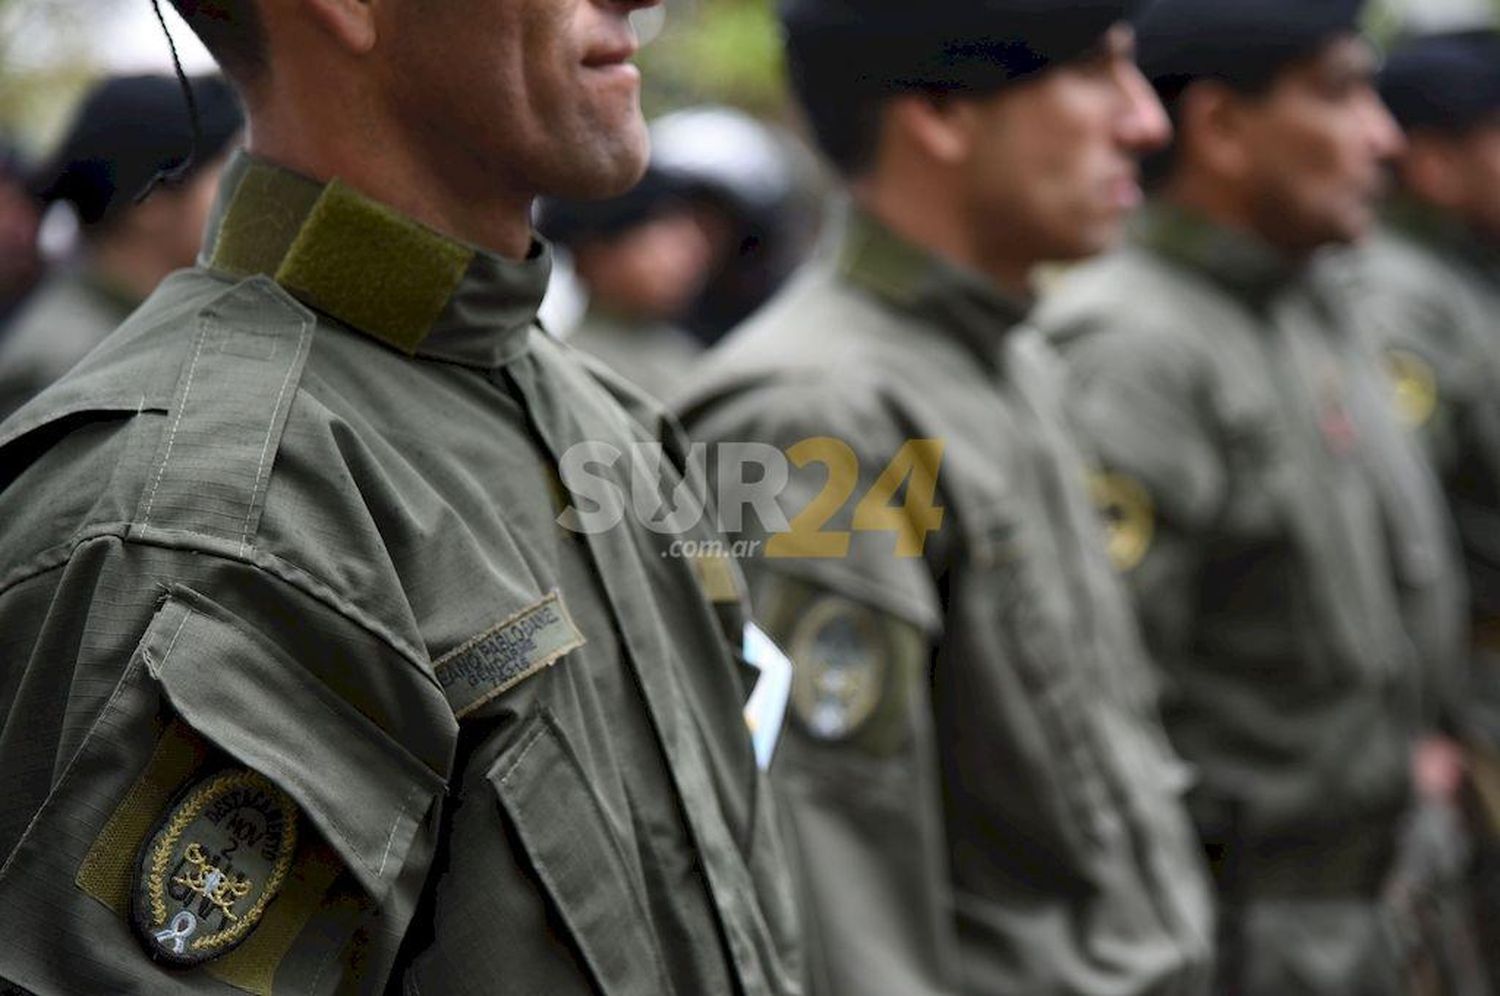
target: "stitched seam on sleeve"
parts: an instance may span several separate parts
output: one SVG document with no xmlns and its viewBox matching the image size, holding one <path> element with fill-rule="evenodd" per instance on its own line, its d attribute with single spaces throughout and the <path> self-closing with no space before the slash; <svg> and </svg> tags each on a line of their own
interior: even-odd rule
<svg viewBox="0 0 1500 996">
<path fill-rule="evenodd" d="M 190 399 L 193 380 L 204 342 L 206 341 L 209 323 L 206 319 L 201 325 L 192 359 L 189 368 L 183 395 L 171 427 L 162 460 L 152 485 L 142 517 L 142 525 L 148 525 L 152 508 L 159 486 L 167 468 L 176 436 Z"/>
</svg>

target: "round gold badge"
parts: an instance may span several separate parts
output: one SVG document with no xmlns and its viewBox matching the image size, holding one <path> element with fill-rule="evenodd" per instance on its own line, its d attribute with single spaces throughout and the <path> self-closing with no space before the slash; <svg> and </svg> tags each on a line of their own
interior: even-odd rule
<svg viewBox="0 0 1500 996">
<path fill-rule="evenodd" d="M 1092 496 L 1106 527 L 1108 553 L 1118 571 L 1127 572 L 1138 566 L 1149 550 L 1154 537 L 1155 525 L 1154 505 L 1150 495 L 1142 485 L 1127 476 L 1115 473 L 1098 473 L 1093 476 L 1090 483 Z"/>
<path fill-rule="evenodd" d="M 1409 428 L 1421 428 L 1430 421 L 1436 409 L 1439 397 L 1436 374 L 1430 364 L 1414 352 L 1392 348 L 1385 353 L 1386 366 L 1393 380 L 1395 404 L 1400 420 Z"/>
</svg>

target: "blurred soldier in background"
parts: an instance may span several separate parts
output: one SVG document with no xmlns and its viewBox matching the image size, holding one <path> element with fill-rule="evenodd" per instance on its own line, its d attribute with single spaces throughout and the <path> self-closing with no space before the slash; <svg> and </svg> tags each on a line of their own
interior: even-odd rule
<svg viewBox="0 0 1500 996">
<path fill-rule="evenodd" d="M 1383 163 L 1401 149 L 1401 134 L 1374 91 L 1375 54 L 1357 32 L 1357 0 L 1161 0 L 1141 23 L 1141 62 L 1177 122 L 1177 142 L 1157 165 L 1160 195 L 1125 252 L 1071 276 L 1043 318 L 1077 370 L 1076 414 L 1104 457 L 1096 493 L 1111 520 L 1116 563 L 1129 574 L 1151 646 L 1166 672 L 1165 715 L 1176 745 L 1200 772 L 1189 803 L 1214 867 L 1221 900 L 1221 990 L 1258 995 L 1399 993 L 1409 974 L 1381 904 L 1411 796 L 1414 743 L 1450 701 L 1461 649 L 1462 586 L 1436 482 L 1391 410 L 1378 362 L 1314 255 L 1322 247 L 1353 242 L 1373 229 Z M 1453 788 L 1451 756 L 1422 754 L 1423 789 L 1441 794 Z"/>
<path fill-rule="evenodd" d="M 1473 31 L 1411 38 L 1395 48 L 1381 77 L 1384 98 L 1408 135 L 1408 147 L 1396 166 L 1401 188 L 1390 206 L 1385 233 L 1361 256 L 1359 296 L 1395 382 L 1399 415 L 1419 433 L 1445 487 L 1466 555 L 1475 656 L 1469 695 L 1455 718 L 1468 752 L 1479 859 L 1478 893 L 1492 978 L 1500 966 L 1500 32 Z"/>
<path fill-rule="evenodd" d="M 83 241 L 78 259 L 59 264 L 0 335 L 0 419 L 9 414 L 67 371 L 107 336 L 170 272 L 192 265 L 198 252 L 217 181 L 230 144 L 243 128 L 243 116 L 230 86 L 215 76 L 194 81 L 202 130 L 201 144 L 189 166 L 143 202 L 136 201 L 157 176 L 186 160 L 195 140 L 179 82 L 168 76 L 113 77 L 98 84 L 86 95 L 58 148 L 33 180 L 43 202 L 66 202 L 77 215 Z"/>
<path fill-rule="evenodd" d="M 653 162 L 685 180 L 699 218 L 713 245 L 712 272 L 681 323 L 705 345 L 711 345 L 766 302 L 805 256 L 821 222 L 821 194 L 816 159 L 794 137 L 729 107 L 703 106 L 675 112 L 652 122 Z"/>
<path fill-rule="evenodd" d="M 576 277 L 588 294 L 588 311 L 579 325 L 565 336 L 569 343 L 599 358 L 617 372 L 659 398 L 680 390 L 684 375 L 701 352 L 702 344 L 676 324 L 705 285 L 714 262 L 714 247 L 692 200 L 686 180 L 654 166 L 637 186 L 620 197 L 601 201 L 548 200 L 540 207 L 538 231 L 569 251 Z"/>
<path fill-rule="evenodd" d="M 1114 243 L 1139 196 L 1136 158 L 1166 141 L 1166 117 L 1134 64 L 1130 4 L 1116 0 L 952 0 L 905 6 L 872 0 L 793 0 L 783 6 L 792 81 L 823 151 L 843 175 L 853 201 L 836 257 L 817 263 L 710 355 L 703 383 L 683 407 L 697 436 L 727 446 L 748 441 L 785 448 L 796 468 L 782 504 L 794 523 L 749 564 L 757 610 L 794 658 L 793 726 L 780 763 L 804 865 L 817 990 L 830 994 L 1188 994 L 1207 988 L 1212 927 L 1207 877 L 1180 798 L 1184 775 L 1160 728 L 1150 670 L 1087 494 L 1084 463 L 1063 420 L 1059 364 L 1028 321 L 1031 269 L 1042 259 L 1089 257 Z"/>
<path fill-rule="evenodd" d="M 38 243 L 38 232 L 42 210 L 30 190 L 30 181 L 27 165 L 17 149 L 0 136 L 0 341 L 6 336 L 10 317 L 34 285 L 42 269 Z"/>
</svg>

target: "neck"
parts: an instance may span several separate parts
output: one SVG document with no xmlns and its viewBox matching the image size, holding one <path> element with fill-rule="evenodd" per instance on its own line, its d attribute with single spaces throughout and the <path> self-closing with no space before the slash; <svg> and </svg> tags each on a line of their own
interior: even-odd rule
<svg viewBox="0 0 1500 996">
<path fill-rule="evenodd" d="M 1312 250 L 1295 247 L 1263 221 L 1249 198 L 1237 195 L 1233 185 L 1218 178 L 1206 176 L 1198 172 L 1185 170 L 1171 180 L 1163 192 L 1163 201 L 1186 210 L 1218 226 L 1247 235 L 1276 249 L 1290 261 L 1298 261 L 1310 255 Z"/>
<path fill-rule="evenodd" d="M 854 182 L 851 191 L 856 203 L 902 238 L 956 264 L 987 277 L 1007 296 L 1024 300 L 1033 296 L 1031 278 L 1037 259 L 1009 256 L 977 238 L 971 213 L 944 194 L 956 188 L 928 176 L 903 182 L 882 173 Z"/>
<path fill-rule="evenodd" d="M 159 252 L 154 239 L 106 238 L 90 245 L 85 254 L 86 262 L 100 278 L 112 287 L 138 301 L 145 300 L 161 281 L 181 265 L 178 261 L 166 259 Z"/>
<path fill-rule="evenodd" d="M 430 155 L 408 135 L 357 97 L 347 100 L 295 101 L 270 93 L 254 106 L 248 144 L 249 152 L 322 182 L 337 178 L 367 196 L 440 233 L 517 261 L 527 258 L 532 244 L 531 195 L 511 192 L 499 176 L 477 169 L 464 176 L 459 155 Z"/>
</svg>

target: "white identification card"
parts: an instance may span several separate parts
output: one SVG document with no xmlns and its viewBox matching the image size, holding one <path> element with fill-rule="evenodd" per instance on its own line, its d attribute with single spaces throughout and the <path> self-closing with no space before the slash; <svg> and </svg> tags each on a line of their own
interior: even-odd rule
<svg viewBox="0 0 1500 996">
<path fill-rule="evenodd" d="M 747 622 L 744 629 L 742 652 L 746 661 L 761 673 L 744 709 L 744 717 L 751 734 L 757 764 L 762 771 L 768 769 L 781 733 L 790 696 L 792 680 L 792 663 L 770 637 L 753 622 Z"/>
</svg>

